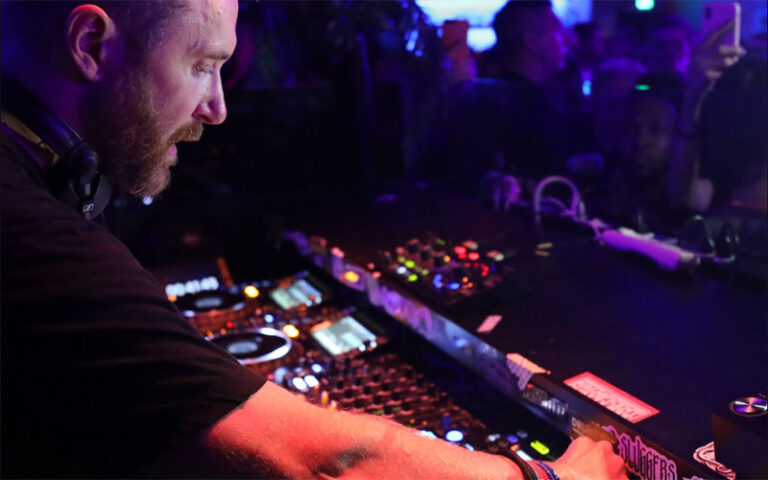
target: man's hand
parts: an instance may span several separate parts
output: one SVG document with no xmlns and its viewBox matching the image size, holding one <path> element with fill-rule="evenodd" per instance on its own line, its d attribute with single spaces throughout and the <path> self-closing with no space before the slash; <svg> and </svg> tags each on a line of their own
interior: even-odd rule
<svg viewBox="0 0 768 480">
<path fill-rule="evenodd" d="M 734 30 L 734 20 L 725 23 L 705 37 L 694 47 L 689 72 L 689 81 L 693 84 L 711 86 L 722 74 L 724 70 L 734 65 L 746 52 L 742 47 L 734 45 L 726 45 L 721 43 L 724 37 Z"/>
<path fill-rule="evenodd" d="M 583 436 L 574 440 L 563 455 L 554 462 L 550 464 L 562 480 L 595 480 L 618 479 L 627 480 L 623 459 L 614 453 L 611 443 L 604 440 L 597 442 Z"/>
</svg>

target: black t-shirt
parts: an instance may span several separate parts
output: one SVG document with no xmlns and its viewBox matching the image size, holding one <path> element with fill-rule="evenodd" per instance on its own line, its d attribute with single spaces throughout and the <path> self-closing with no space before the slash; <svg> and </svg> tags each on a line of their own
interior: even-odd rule
<svg viewBox="0 0 768 480">
<path fill-rule="evenodd" d="M 4 135 L 0 164 L 1 194 L 0 198 L 1 286 L 0 313 L 2 348 L 2 477 L 111 477 L 128 476 L 214 424 L 260 388 L 266 380 L 243 366 L 221 349 L 205 340 L 175 309 L 153 277 L 139 265 L 124 245 L 98 224 L 88 221 L 46 191 L 39 170 L 21 150 L 7 147 L 10 140 Z"/>
</svg>

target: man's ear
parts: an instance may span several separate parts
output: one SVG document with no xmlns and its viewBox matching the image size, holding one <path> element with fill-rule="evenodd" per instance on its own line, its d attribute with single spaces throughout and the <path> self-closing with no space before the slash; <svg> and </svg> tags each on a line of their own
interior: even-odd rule
<svg viewBox="0 0 768 480">
<path fill-rule="evenodd" d="M 79 6 L 71 11 L 67 19 L 66 32 L 67 50 L 71 55 L 76 67 L 85 78 L 92 81 L 97 81 L 103 79 L 107 64 L 117 52 L 117 30 L 113 19 L 100 7 L 90 4 Z"/>
</svg>

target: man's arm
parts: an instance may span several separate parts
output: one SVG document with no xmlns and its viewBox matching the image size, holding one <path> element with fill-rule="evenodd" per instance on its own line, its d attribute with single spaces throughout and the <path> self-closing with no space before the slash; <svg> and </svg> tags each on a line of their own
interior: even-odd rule
<svg viewBox="0 0 768 480">
<path fill-rule="evenodd" d="M 441 441 L 420 436 L 413 430 L 375 416 L 323 409 L 268 381 L 263 387 L 240 407 L 218 422 L 200 438 L 176 452 L 151 468 L 147 474 L 190 477 L 323 478 L 476 478 L 513 479 L 522 478 L 520 471 L 511 461 L 503 457 L 475 452 Z"/>
<path fill-rule="evenodd" d="M 522 474 L 517 466 L 505 457 L 467 450 L 444 441 L 422 437 L 413 430 L 375 416 L 328 410 L 316 406 L 268 381 L 262 388 L 240 407 L 218 422 L 202 436 L 159 462 L 146 473 L 152 476 L 263 478 L 393 478 L 444 479 L 453 478 L 476 479 L 522 479 Z M 625 478 L 622 462 L 612 452 L 610 446 L 583 439 L 578 444 L 579 455 L 563 456 L 572 463 L 561 471 L 569 474 L 560 478 L 581 478 L 575 472 L 589 472 L 588 478 Z M 554 462 L 553 466 L 559 471 L 568 462 Z"/>
<path fill-rule="evenodd" d="M 746 52 L 742 47 L 721 44 L 722 39 L 735 28 L 732 21 L 723 25 L 703 39 L 694 49 L 688 78 L 683 93 L 683 103 L 678 113 L 676 134 L 671 153 L 667 191 L 670 203 L 673 207 L 698 211 L 708 210 L 713 194 L 713 184 L 708 180 L 699 178 L 700 151 L 697 128 L 702 106 L 707 96 L 725 70 L 735 64 Z"/>
</svg>

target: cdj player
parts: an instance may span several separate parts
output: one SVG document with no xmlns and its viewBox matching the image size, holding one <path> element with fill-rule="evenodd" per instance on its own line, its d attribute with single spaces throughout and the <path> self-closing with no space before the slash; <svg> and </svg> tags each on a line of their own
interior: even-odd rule
<svg viewBox="0 0 768 480">
<path fill-rule="evenodd" d="M 270 380 L 306 397 L 308 401 L 326 408 L 363 412 L 389 419 L 414 429 L 414 434 L 443 439 L 468 449 L 486 451 L 503 455 L 516 455 L 525 459 L 555 460 L 569 444 L 568 437 L 499 393 L 485 381 L 457 364 L 401 324 L 328 283 L 322 276 L 301 272 L 285 279 L 240 284 L 177 296 L 174 300 L 177 306 L 208 339 L 230 353 L 244 365 L 266 376 Z"/>
</svg>

